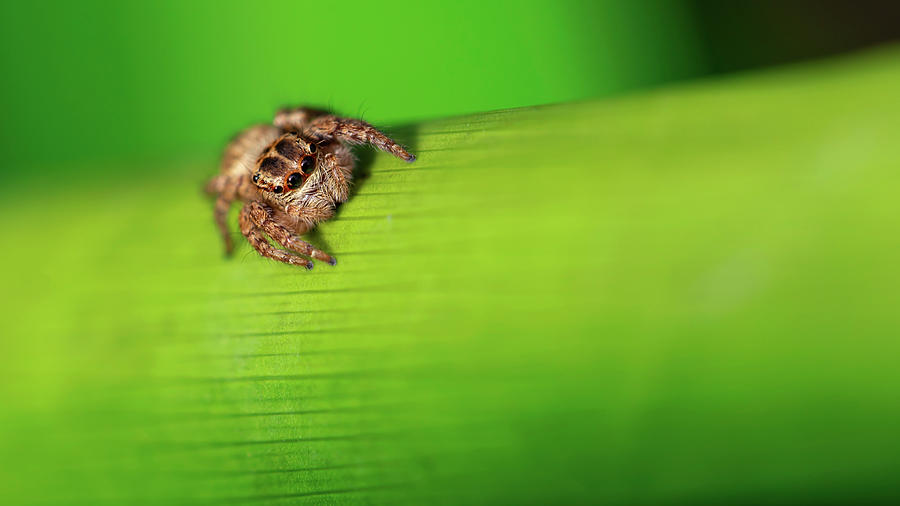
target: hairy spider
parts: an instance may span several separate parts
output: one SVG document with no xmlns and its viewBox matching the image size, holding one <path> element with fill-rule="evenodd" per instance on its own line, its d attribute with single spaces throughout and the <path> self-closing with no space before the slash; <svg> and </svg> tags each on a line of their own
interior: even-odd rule
<svg viewBox="0 0 900 506">
<path fill-rule="evenodd" d="M 233 251 L 233 244 L 226 221 L 228 211 L 234 199 L 244 202 L 239 219 L 241 233 L 262 256 L 311 269 L 313 264 L 309 257 L 336 265 L 336 259 L 297 237 L 333 216 L 337 205 L 347 200 L 355 159 L 347 144 L 370 144 L 408 162 L 413 162 L 415 157 L 380 131 L 360 120 L 337 117 L 326 112 L 307 108 L 287 108 L 277 112 L 272 125 L 258 125 L 246 129 L 230 142 L 225 150 L 220 174 L 211 180 L 207 187 L 208 193 L 216 195 L 215 219 L 224 239 L 227 255 Z M 286 249 L 275 248 L 267 239 L 266 235 Z"/>
</svg>

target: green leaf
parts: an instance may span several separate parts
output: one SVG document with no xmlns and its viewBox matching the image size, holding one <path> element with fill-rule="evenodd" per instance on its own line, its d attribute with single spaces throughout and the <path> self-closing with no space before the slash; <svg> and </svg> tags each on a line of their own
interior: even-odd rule
<svg viewBox="0 0 900 506">
<path fill-rule="evenodd" d="M 158 503 L 289 502 L 303 498 L 320 503 L 600 502 L 615 503 L 896 498 L 897 422 L 898 280 L 900 53 L 891 50 L 852 59 L 691 84 L 618 99 L 495 112 L 418 124 L 392 132 L 420 158 L 411 165 L 363 150 L 355 195 L 310 240 L 340 260 L 336 268 L 320 263 L 310 272 L 260 258 L 244 244 L 227 260 L 201 188 L 212 167 L 196 165 L 162 168 L 111 165 L 102 177 L 51 181 L 6 197 L 2 214 L 5 298 L 0 359 L 0 473 L 8 502 Z"/>
</svg>

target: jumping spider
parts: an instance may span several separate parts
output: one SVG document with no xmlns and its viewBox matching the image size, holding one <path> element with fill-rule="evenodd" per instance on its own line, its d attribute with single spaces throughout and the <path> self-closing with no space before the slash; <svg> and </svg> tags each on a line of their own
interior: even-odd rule
<svg viewBox="0 0 900 506">
<path fill-rule="evenodd" d="M 306 107 L 278 110 L 272 125 L 258 125 L 246 129 L 230 142 L 225 150 L 220 174 L 211 180 L 207 187 L 208 193 L 216 195 L 215 220 L 224 238 L 226 253 L 232 253 L 233 244 L 226 221 L 228 211 L 234 199 L 244 201 L 239 220 L 241 232 L 261 256 L 312 269 L 313 263 L 309 257 L 336 265 L 336 259 L 297 237 L 310 231 L 316 224 L 333 216 L 337 205 L 347 200 L 355 159 L 347 144 L 370 144 L 408 162 L 413 162 L 416 158 L 387 136 L 361 120 L 342 118 Z M 266 235 L 287 249 L 283 251 L 269 243 Z"/>
</svg>

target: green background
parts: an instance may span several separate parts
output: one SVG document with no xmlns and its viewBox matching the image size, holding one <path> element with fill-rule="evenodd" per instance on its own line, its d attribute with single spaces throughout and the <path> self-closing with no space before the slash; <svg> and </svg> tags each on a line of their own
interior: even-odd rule
<svg viewBox="0 0 900 506">
<path fill-rule="evenodd" d="M 4 504 L 439 503 L 775 504 L 897 502 L 898 436 L 898 236 L 900 53 L 895 46 L 834 60 L 645 89 L 649 85 L 703 75 L 711 62 L 687 3 L 459 5 L 448 8 L 402 5 L 206 4 L 3 6 L 4 183 L 0 213 L 3 291 L 0 336 L 0 499 Z M 419 158 L 411 165 L 362 149 L 353 198 L 308 238 L 340 260 L 308 272 L 259 258 L 245 243 L 227 260 L 202 189 L 228 136 L 252 121 L 265 121 L 278 104 L 321 103 L 385 126 Z"/>
<path fill-rule="evenodd" d="M 269 121 L 275 108 L 287 104 L 318 104 L 382 125 L 489 110 L 586 98 L 691 75 L 700 69 L 687 15 L 678 3 L 639 7 L 630 3 L 608 2 L 601 7 L 579 2 L 530 1 L 507 4 L 500 2 L 333 2 L 165 2 L 84 4 L 80 3 L 6 2 L 0 10 L 4 71 L 2 148 L 10 165 L 36 165 L 67 173 L 72 163 L 116 160 L 128 157 L 166 161 L 185 156 L 211 157 L 237 129 L 251 122 Z M 50 145 L 42 132 L 57 130 Z"/>
</svg>

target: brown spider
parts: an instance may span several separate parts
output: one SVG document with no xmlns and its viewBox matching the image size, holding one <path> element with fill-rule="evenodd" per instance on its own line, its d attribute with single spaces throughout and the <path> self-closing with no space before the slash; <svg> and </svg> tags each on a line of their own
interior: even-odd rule
<svg viewBox="0 0 900 506">
<path fill-rule="evenodd" d="M 347 200 L 355 159 L 347 144 L 370 144 L 408 162 L 413 162 L 416 158 L 387 136 L 363 121 L 337 117 L 322 111 L 304 108 L 278 110 L 273 125 L 257 125 L 244 130 L 226 146 L 220 174 L 211 180 L 207 187 L 208 192 L 216 195 L 215 220 L 223 235 L 227 255 L 233 251 L 233 245 L 226 221 L 228 211 L 234 199 L 244 201 L 239 220 L 241 233 L 262 256 L 312 269 L 314 263 L 304 255 L 336 265 L 336 259 L 297 237 L 312 229 L 316 224 L 333 216 L 337 205 Z M 266 239 L 266 235 L 287 249 L 276 248 Z"/>
</svg>

